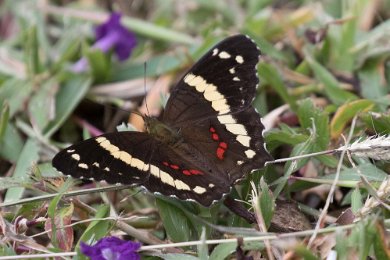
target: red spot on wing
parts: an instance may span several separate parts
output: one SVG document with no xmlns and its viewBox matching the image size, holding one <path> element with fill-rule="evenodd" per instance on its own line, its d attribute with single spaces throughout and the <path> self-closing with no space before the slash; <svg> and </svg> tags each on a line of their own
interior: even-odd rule
<svg viewBox="0 0 390 260">
<path fill-rule="evenodd" d="M 219 142 L 218 147 L 216 151 L 216 155 L 218 159 L 222 160 L 224 159 L 224 155 L 228 146 L 226 142 L 221 141 L 222 142 Z M 220 141 L 220 136 L 217 133 L 215 128 L 214 127 L 210 127 L 209 130 L 211 133 L 211 137 L 214 141 Z"/>
<path fill-rule="evenodd" d="M 163 165 L 168 166 L 169 166 L 168 162 L 164 161 L 163 163 L 162 161 Z"/>
<path fill-rule="evenodd" d="M 195 169 L 191 169 L 189 170 L 191 174 L 196 175 L 203 175 L 203 172 L 200 171 Z"/>
<path fill-rule="evenodd" d="M 225 159 L 224 158 L 225 149 L 221 148 L 222 147 L 218 147 L 217 150 L 216 154 L 219 159 L 221 160 Z"/>
<path fill-rule="evenodd" d="M 179 168 L 179 166 L 177 165 L 171 164 L 170 167 L 175 170 L 178 170 Z"/>
<path fill-rule="evenodd" d="M 189 170 L 184 170 L 182 171 L 184 175 L 189 175 L 187 176 L 191 175 L 191 172 Z"/>
<path fill-rule="evenodd" d="M 220 147 L 224 149 L 227 149 L 227 143 L 225 142 L 220 142 L 219 144 L 219 148 Z"/>
</svg>

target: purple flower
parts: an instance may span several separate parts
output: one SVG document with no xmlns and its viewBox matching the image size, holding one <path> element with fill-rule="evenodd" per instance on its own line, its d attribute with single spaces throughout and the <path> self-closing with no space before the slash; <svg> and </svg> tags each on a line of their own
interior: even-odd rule
<svg viewBox="0 0 390 260">
<path fill-rule="evenodd" d="M 136 251 L 140 248 L 141 244 L 136 242 L 122 240 L 116 237 L 107 237 L 100 239 L 94 246 L 90 246 L 82 242 L 80 246 L 81 248 L 81 252 L 92 260 L 139 260 L 140 258 Z"/>
<path fill-rule="evenodd" d="M 120 61 L 127 59 L 136 45 L 136 40 L 135 35 L 120 24 L 121 14 L 117 13 L 112 13 L 110 17 L 106 22 L 95 28 L 96 41 L 92 48 L 100 49 L 103 52 L 107 52 L 113 48 L 116 54 L 116 55 Z M 86 70 L 88 66 L 88 62 L 85 58 L 81 58 L 77 63 L 73 65 L 72 70 L 75 72 L 82 72 Z"/>
</svg>

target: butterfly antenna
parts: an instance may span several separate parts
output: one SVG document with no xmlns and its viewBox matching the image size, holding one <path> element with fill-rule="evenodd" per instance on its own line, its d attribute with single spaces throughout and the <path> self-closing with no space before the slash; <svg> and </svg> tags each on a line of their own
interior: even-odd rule
<svg viewBox="0 0 390 260">
<path fill-rule="evenodd" d="M 150 116 L 150 113 L 148 108 L 147 99 L 146 83 L 146 78 L 147 64 L 148 63 L 144 62 L 144 93 L 145 91 L 144 100 L 147 113 L 148 116 Z"/>
</svg>

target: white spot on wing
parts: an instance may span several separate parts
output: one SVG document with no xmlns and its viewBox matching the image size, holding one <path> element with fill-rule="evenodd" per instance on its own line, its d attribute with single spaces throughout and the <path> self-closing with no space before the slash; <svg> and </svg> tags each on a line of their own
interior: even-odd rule
<svg viewBox="0 0 390 260">
<path fill-rule="evenodd" d="M 219 122 L 222 124 L 234 124 L 238 122 L 231 116 L 233 115 L 221 115 L 223 116 L 219 116 L 217 117 Z"/>
<path fill-rule="evenodd" d="M 211 183 L 207 186 L 210 188 L 216 187 L 215 186 L 215 185 Z"/>
<path fill-rule="evenodd" d="M 68 149 L 67 151 L 68 153 L 72 153 L 76 150 L 72 149 Z"/>
<path fill-rule="evenodd" d="M 174 187 L 175 187 L 175 181 L 172 176 L 171 176 L 167 173 L 161 170 L 160 171 L 160 179 L 162 182 Z"/>
<path fill-rule="evenodd" d="M 239 142 L 243 145 L 247 147 L 250 147 L 250 142 L 251 138 L 250 136 L 242 135 L 237 135 L 236 140 Z"/>
<path fill-rule="evenodd" d="M 151 165 L 150 168 L 150 173 L 154 176 L 158 178 L 160 178 L 160 169 L 154 165 Z"/>
<path fill-rule="evenodd" d="M 220 52 L 218 56 L 222 59 L 227 59 L 231 57 L 232 56 L 228 53 L 224 51 L 223 51 L 221 52 Z"/>
<path fill-rule="evenodd" d="M 113 154 L 118 151 L 119 151 L 119 148 L 116 146 L 111 144 L 109 140 L 105 139 L 105 140 L 99 143 L 99 145 L 107 151 L 111 153 L 109 154 Z"/>
<path fill-rule="evenodd" d="M 229 72 L 232 74 L 236 73 L 235 72 L 235 68 L 234 67 L 230 69 L 229 68 Z"/>
<path fill-rule="evenodd" d="M 145 165 L 143 161 L 134 157 L 132 158 L 131 159 L 130 166 L 134 167 L 142 171 L 143 169 L 144 171 L 144 167 Z"/>
<path fill-rule="evenodd" d="M 206 192 L 206 189 L 202 187 L 198 186 L 196 186 L 193 190 L 194 192 L 198 194 L 202 194 Z"/>
<path fill-rule="evenodd" d="M 209 84 L 205 83 L 207 84 L 207 88 L 205 89 L 204 94 L 205 95 L 210 92 L 214 92 L 217 91 L 217 87 L 216 86 L 212 84 Z"/>
<path fill-rule="evenodd" d="M 215 56 L 219 51 L 216 47 L 214 50 L 213 48 L 212 56 Z"/>
<path fill-rule="evenodd" d="M 80 163 L 79 162 L 78 167 L 85 169 L 88 169 L 88 165 L 84 163 Z"/>
<path fill-rule="evenodd" d="M 248 134 L 244 126 L 245 125 L 239 124 L 227 124 L 225 125 L 227 130 L 232 133 L 236 135 L 246 135 Z"/>
<path fill-rule="evenodd" d="M 220 112 L 221 113 L 223 112 L 221 111 L 225 111 L 229 112 L 230 110 L 230 108 L 228 104 L 227 103 L 226 99 L 220 99 L 218 100 L 212 101 L 212 105 L 213 109 Z"/>
<path fill-rule="evenodd" d="M 242 165 L 244 162 L 245 161 L 237 161 L 237 165 Z"/>
<path fill-rule="evenodd" d="M 150 165 L 150 173 L 154 176 L 161 180 L 161 182 L 162 182 L 173 187 L 174 187 L 179 190 L 191 190 L 189 186 L 187 184 L 180 180 L 175 179 L 166 172 L 165 172 L 161 170 L 156 166 L 154 165 Z"/>
<path fill-rule="evenodd" d="M 99 143 L 104 142 L 102 141 L 108 140 L 104 137 L 100 137 L 96 138 L 96 141 Z"/>
<path fill-rule="evenodd" d="M 175 185 L 176 189 L 181 190 L 191 190 L 189 186 L 187 184 L 180 180 L 174 180 Z"/>
<path fill-rule="evenodd" d="M 98 162 L 94 162 L 93 165 L 94 166 L 98 168 L 100 167 L 100 164 Z"/>
<path fill-rule="evenodd" d="M 238 54 L 235 58 L 236 62 L 240 64 L 242 64 L 244 61 L 243 57 L 239 55 Z"/>
<path fill-rule="evenodd" d="M 250 149 L 249 149 L 245 151 L 246 156 L 250 159 L 254 157 L 256 153 L 254 151 Z"/>
<path fill-rule="evenodd" d="M 239 81 L 241 80 L 237 77 L 235 77 L 234 76 L 233 81 Z"/>
<path fill-rule="evenodd" d="M 78 154 L 72 154 L 71 156 L 74 160 L 79 161 L 80 159 L 80 155 Z"/>
<path fill-rule="evenodd" d="M 109 167 L 105 167 L 104 170 L 105 171 L 109 172 L 110 170 L 110 168 Z"/>
<path fill-rule="evenodd" d="M 131 165 L 132 157 L 129 153 L 122 151 L 120 155 L 120 158 L 119 159 L 129 165 Z"/>
<path fill-rule="evenodd" d="M 218 91 L 214 91 L 212 92 L 206 92 L 205 91 L 204 96 L 208 101 L 212 101 L 217 100 L 224 99 L 224 96 L 220 93 Z"/>
<path fill-rule="evenodd" d="M 184 78 L 184 82 L 190 86 L 195 87 L 196 90 L 204 95 L 205 99 L 212 102 L 212 106 L 215 111 L 219 112 L 219 114 L 222 114 L 230 112 L 230 107 L 227 103 L 227 102 L 226 98 L 221 94 L 223 93 L 218 92 L 217 88 L 215 85 L 207 83 L 205 79 L 202 78 L 204 77 L 198 76 L 193 75 L 195 74 L 189 73 Z"/>
</svg>

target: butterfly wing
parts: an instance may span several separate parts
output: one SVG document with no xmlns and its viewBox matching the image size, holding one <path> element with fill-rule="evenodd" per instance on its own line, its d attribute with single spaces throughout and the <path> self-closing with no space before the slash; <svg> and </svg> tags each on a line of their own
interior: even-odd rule
<svg viewBox="0 0 390 260">
<path fill-rule="evenodd" d="M 255 95 L 257 85 L 259 81 L 257 77 L 256 66 L 258 62 L 260 53 L 255 43 L 247 37 L 243 35 L 238 35 L 227 38 L 215 46 L 200 59 L 183 77 L 172 91 L 171 96 L 166 105 L 163 121 L 172 126 L 178 126 L 189 125 L 200 120 L 219 115 L 228 114 L 243 110 L 250 105 Z"/>
<path fill-rule="evenodd" d="M 105 180 L 109 183 L 136 184 L 143 183 L 149 176 L 149 162 L 152 155 L 155 140 L 151 139 L 149 134 L 137 132 L 120 132 L 116 133 L 111 133 L 92 138 L 71 146 L 61 151 L 53 158 L 52 163 L 53 167 L 64 174 L 77 178 L 84 179 Z"/>
<path fill-rule="evenodd" d="M 56 169 L 66 175 L 82 179 L 104 180 L 112 184 L 135 184 L 142 185 L 150 191 L 159 193 L 168 196 L 175 196 L 181 199 L 193 199 L 205 206 L 209 206 L 213 201 L 221 199 L 222 195 L 230 191 L 230 185 L 220 178 L 216 170 L 210 166 L 207 159 L 200 159 L 202 154 L 192 152 L 185 144 L 180 144 L 174 149 L 159 142 L 147 133 L 133 132 L 119 132 L 104 135 L 86 140 L 78 144 L 73 145 L 63 150 L 54 157 L 52 163 Z"/>
<path fill-rule="evenodd" d="M 233 183 L 254 169 L 261 168 L 270 157 L 263 145 L 262 132 L 264 128 L 255 109 L 250 105 L 254 97 L 258 80 L 256 73 L 259 51 L 254 43 L 244 35 L 237 35 L 226 39 L 207 52 L 182 79 L 172 92 L 163 117 L 163 123 L 180 134 L 182 140 L 174 144 L 163 143 L 148 133 L 126 132 L 107 134 L 81 142 L 62 151 L 55 156 L 52 162 L 53 166 L 63 173 L 78 178 L 105 180 L 110 183 L 135 184 L 143 185 L 152 192 L 156 192 L 169 196 L 173 195 L 181 199 L 192 199 L 207 207 L 215 200 L 219 200 L 223 194 L 228 193 Z"/>
<path fill-rule="evenodd" d="M 198 61 L 184 76 L 173 90 L 164 114 L 164 122 L 179 129 L 185 141 L 210 159 L 210 164 L 215 165 L 219 172 L 232 184 L 252 170 L 262 168 L 267 160 L 272 159 L 265 149 L 262 133 L 264 129 L 258 114 L 251 104 L 254 98 L 258 82 L 256 66 L 258 62 L 260 53 L 255 43 L 245 35 L 237 35 L 228 38 L 215 46 Z"/>
</svg>

